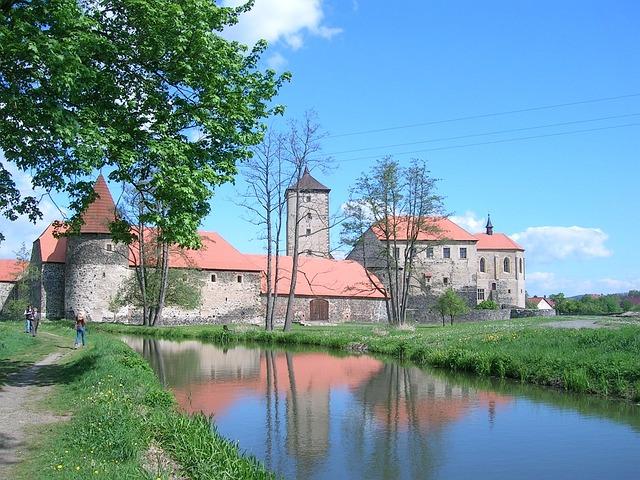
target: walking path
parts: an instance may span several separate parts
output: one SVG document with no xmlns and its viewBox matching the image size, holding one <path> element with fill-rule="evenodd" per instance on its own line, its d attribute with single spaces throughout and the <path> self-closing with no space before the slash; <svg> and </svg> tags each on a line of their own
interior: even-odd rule
<svg viewBox="0 0 640 480">
<path fill-rule="evenodd" d="M 54 415 L 34 406 L 44 399 L 52 386 L 38 380 L 38 373 L 45 367 L 55 363 L 64 356 L 63 352 L 58 350 L 30 367 L 7 376 L 6 384 L 0 391 L 0 478 L 10 478 L 9 473 L 15 464 L 19 462 L 29 447 L 26 442 L 27 436 L 27 430 L 34 426 L 63 420 L 64 417 Z"/>
</svg>

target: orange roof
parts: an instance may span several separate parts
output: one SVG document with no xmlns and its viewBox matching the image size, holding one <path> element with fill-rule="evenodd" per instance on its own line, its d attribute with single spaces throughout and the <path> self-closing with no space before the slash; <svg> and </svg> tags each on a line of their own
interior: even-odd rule
<svg viewBox="0 0 640 480">
<path fill-rule="evenodd" d="M 491 235 L 484 233 L 477 233 L 474 237 L 478 240 L 477 247 L 478 250 L 513 250 L 524 251 L 524 248 L 511 239 L 507 235 L 500 233 L 495 233 Z"/>
<path fill-rule="evenodd" d="M 16 259 L 0 259 L 0 282 L 15 282 L 20 276 L 27 266 L 29 262 L 23 262 Z"/>
<path fill-rule="evenodd" d="M 444 240 L 465 241 L 474 241 L 478 240 L 471 234 L 456 224 L 446 217 L 424 217 L 420 226 L 421 230 L 417 235 L 417 240 L 426 241 Z M 401 241 L 406 240 L 413 236 L 413 229 L 417 228 L 416 222 L 410 222 L 410 217 L 398 217 L 389 220 L 389 229 L 393 231 L 395 226 L 396 239 Z M 372 225 L 372 230 L 379 240 L 384 240 L 386 237 L 383 224 Z M 393 237 L 393 232 L 389 232 L 389 237 Z"/>
<path fill-rule="evenodd" d="M 170 255 L 169 266 L 173 268 L 195 268 L 207 270 L 218 270 L 241 271 L 260 272 L 261 268 L 237 250 L 217 233 L 213 232 L 199 232 L 203 245 L 200 250 L 184 250 L 177 248 L 171 250 Z M 129 262 L 130 266 L 135 266 L 137 263 L 137 247 L 130 249 Z"/>
<path fill-rule="evenodd" d="M 106 182 L 101 173 L 95 182 L 94 189 L 98 196 L 93 203 L 91 203 L 83 213 L 82 218 L 84 222 L 80 230 L 81 233 L 94 233 L 109 234 L 109 225 L 115 218 L 116 207 Z"/>
<path fill-rule="evenodd" d="M 55 238 L 54 233 L 56 230 L 52 222 L 40 236 L 37 241 L 39 242 L 40 248 L 41 261 L 44 263 L 65 263 L 66 259 L 66 254 L 67 238 L 65 237 Z"/>
<path fill-rule="evenodd" d="M 296 295 L 304 296 L 377 298 L 382 299 L 386 297 L 376 287 L 382 288 L 382 284 L 376 276 L 370 273 L 371 279 L 362 265 L 354 261 L 346 260 L 335 260 L 301 255 L 299 258 L 298 275 L 296 286 Z M 288 294 L 291 281 L 291 275 L 293 258 L 289 256 L 280 256 L 279 260 L 277 293 L 281 295 Z M 244 255 L 266 272 L 267 260 L 266 255 Z M 262 293 L 266 293 L 266 278 L 263 278 Z"/>
</svg>

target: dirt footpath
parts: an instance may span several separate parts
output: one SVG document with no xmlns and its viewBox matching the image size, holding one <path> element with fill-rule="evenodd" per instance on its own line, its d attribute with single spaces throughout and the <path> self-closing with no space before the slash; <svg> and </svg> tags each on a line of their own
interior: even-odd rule
<svg viewBox="0 0 640 480">
<path fill-rule="evenodd" d="M 55 422 L 64 418 L 43 411 L 35 405 L 44 399 L 53 386 L 38 384 L 38 373 L 42 368 L 55 363 L 65 354 L 61 351 L 57 351 L 30 367 L 7 377 L 6 384 L 0 391 L 0 478 L 9 478 L 9 472 L 28 450 L 26 439 L 28 429 L 38 425 Z"/>
</svg>

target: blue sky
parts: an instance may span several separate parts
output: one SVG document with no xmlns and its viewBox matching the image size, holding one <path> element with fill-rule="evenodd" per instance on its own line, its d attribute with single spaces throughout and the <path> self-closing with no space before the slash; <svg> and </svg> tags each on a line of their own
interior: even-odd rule
<svg viewBox="0 0 640 480">
<path fill-rule="evenodd" d="M 255 8 L 227 36 L 251 43 L 261 36 L 272 42 L 264 63 L 293 73 L 293 81 L 283 89 L 278 101 L 287 106 L 287 116 L 298 117 L 307 109 L 314 109 L 329 137 L 323 143 L 324 151 L 335 159 L 336 169 L 326 174 L 318 173 L 318 179 L 332 188 L 331 207 L 336 211 L 346 199 L 349 185 L 379 157 L 390 153 L 403 162 L 413 156 L 428 159 L 433 175 L 441 179 L 440 190 L 460 224 L 474 231 L 490 211 L 496 230 L 512 235 L 527 248 L 528 271 L 527 288 L 530 294 L 608 292 L 640 288 L 640 259 L 636 249 L 640 232 L 638 192 L 640 137 L 640 3 L 633 1 L 519 1 L 419 1 L 396 3 L 378 1 L 256 0 Z M 236 191 L 243 188 L 242 181 L 219 188 L 203 228 L 218 231 L 241 251 L 261 251 L 256 228 L 240 220 L 244 213 L 233 202 Z M 604 101 L 354 135 L 343 134 L 582 101 L 627 96 Z M 0 248 L 0 255 L 5 256 L 11 247 L 11 241 Z M 511 132 L 479 136 L 473 135 L 506 130 Z M 543 137 L 504 142 L 509 139 L 533 136 Z M 555 134 L 579 130 L 592 131 L 565 135 Z M 461 135 L 464 139 L 431 141 Z M 389 145 L 426 142 L 397 148 Z M 339 231 L 332 232 L 332 240 L 338 241 Z M 483 142 L 500 142 L 462 147 Z"/>
</svg>

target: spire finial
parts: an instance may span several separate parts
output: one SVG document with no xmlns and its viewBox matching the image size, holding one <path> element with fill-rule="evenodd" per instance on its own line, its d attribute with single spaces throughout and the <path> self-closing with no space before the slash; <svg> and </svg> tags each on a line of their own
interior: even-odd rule
<svg viewBox="0 0 640 480">
<path fill-rule="evenodd" d="M 490 214 L 488 214 L 488 217 L 486 227 L 486 234 L 488 235 L 492 235 L 493 233 L 493 226 L 491 222 Z"/>
</svg>

